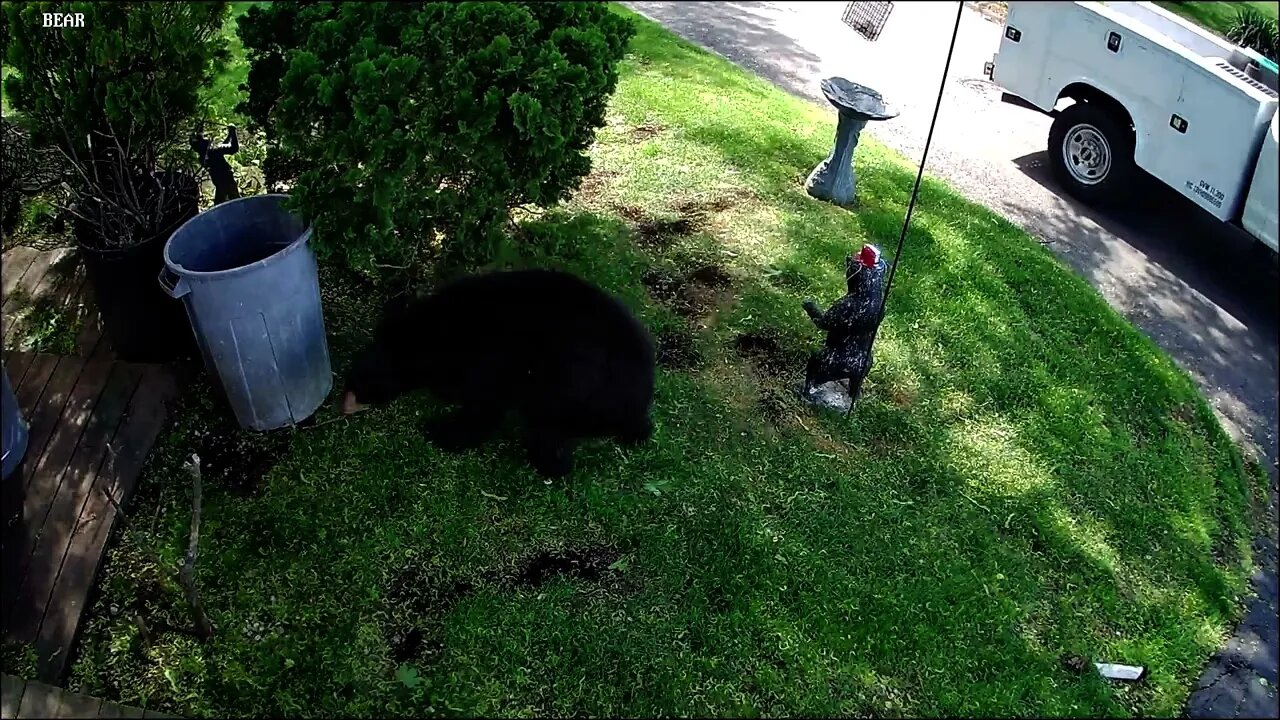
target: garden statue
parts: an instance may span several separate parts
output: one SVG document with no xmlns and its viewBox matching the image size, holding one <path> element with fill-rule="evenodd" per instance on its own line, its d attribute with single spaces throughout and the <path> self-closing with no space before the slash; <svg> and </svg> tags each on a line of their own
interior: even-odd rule
<svg viewBox="0 0 1280 720">
<path fill-rule="evenodd" d="M 219 204 L 228 200 L 239 198 L 240 194 L 233 172 L 224 156 L 238 153 L 238 141 L 235 125 L 229 125 L 225 143 L 215 145 L 201 134 L 190 137 L 190 144 L 199 156 L 201 165 L 208 170 L 212 182 L 215 188 L 214 205 Z"/>
<path fill-rule="evenodd" d="M 888 120 L 897 116 L 899 111 L 890 108 L 875 90 L 839 77 L 821 80 L 821 88 L 825 97 L 839 110 L 835 145 L 829 156 L 812 171 L 805 183 L 806 192 L 813 197 L 846 207 L 856 206 L 855 179 L 852 160 L 862 130 L 868 121 Z"/>
<path fill-rule="evenodd" d="M 847 294 L 823 312 L 813 300 L 806 300 L 802 306 L 816 326 L 827 333 L 824 349 L 809 358 L 802 395 L 808 401 L 842 410 L 850 410 L 861 394 L 861 386 L 872 365 L 872 346 L 883 317 L 885 273 L 888 267 L 876 245 L 865 244 L 858 253 L 846 257 Z M 821 387 L 838 380 L 848 380 L 848 397 L 842 397 L 839 388 Z"/>
</svg>

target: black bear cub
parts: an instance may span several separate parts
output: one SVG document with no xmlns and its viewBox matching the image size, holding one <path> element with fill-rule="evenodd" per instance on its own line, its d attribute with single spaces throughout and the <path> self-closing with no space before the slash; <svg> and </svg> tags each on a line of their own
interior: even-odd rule
<svg viewBox="0 0 1280 720">
<path fill-rule="evenodd" d="M 649 415 L 654 391 L 655 349 L 648 331 L 618 299 L 571 274 L 550 270 L 517 270 L 472 275 L 449 283 L 425 297 L 387 306 L 372 343 L 357 358 L 348 378 L 341 406 L 344 414 L 387 402 L 408 391 L 424 388 L 437 398 L 458 408 L 426 428 L 428 439 L 443 449 L 454 451 L 475 447 L 488 440 L 511 410 L 521 418 L 530 462 L 543 476 L 560 477 L 571 471 L 574 445 L 582 439 L 611 437 L 631 445 L 646 441 L 653 431 Z"/>
</svg>

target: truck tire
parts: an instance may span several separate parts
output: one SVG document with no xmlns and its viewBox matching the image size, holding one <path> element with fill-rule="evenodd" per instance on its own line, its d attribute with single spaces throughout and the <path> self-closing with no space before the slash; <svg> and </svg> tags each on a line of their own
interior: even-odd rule
<svg viewBox="0 0 1280 720">
<path fill-rule="evenodd" d="M 1049 132 L 1048 153 L 1054 176 L 1072 196 L 1090 205 L 1114 205 L 1126 199 L 1135 179 L 1134 148 L 1134 132 L 1116 114 L 1101 106 L 1084 101 L 1075 103 L 1063 110 L 1054 121 Z"/>
</svg>

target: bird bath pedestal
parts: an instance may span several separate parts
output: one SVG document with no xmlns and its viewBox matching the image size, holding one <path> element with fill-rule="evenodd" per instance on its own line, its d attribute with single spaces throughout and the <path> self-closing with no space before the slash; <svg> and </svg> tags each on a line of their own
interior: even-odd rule
<svg viewBox="0 0 1280 720">
<path fill-rule="evenodd" d="M 813 197 L 845 207 L 856 207 L 855 179 L 852 160 L 861 132 L 868 121 L 888 120 L 897 116 L 898 111 L 889 107 L 875 90 L 839 77 L 831 77 L 820 82 L 823 95 L 838 109 L 838 122 L 834 147 L 830 155 L 811 172 L 805 183 L 806 191 Z"/>
</svg>

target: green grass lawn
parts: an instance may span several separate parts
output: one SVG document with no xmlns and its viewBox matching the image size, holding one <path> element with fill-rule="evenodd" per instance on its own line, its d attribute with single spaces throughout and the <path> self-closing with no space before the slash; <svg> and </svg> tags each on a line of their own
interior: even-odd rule
<svg viewBox="0 0 1280 720">
<path fill-rule="evenodd" d="M 546 485 L 527 466 L 514 435 L 469 455 L 444 455 L 421 439 L 419 423 L 443 410 L 419 396 L 349 419 L 324 408 L 309 427 L 265 435 L 230 432 L 207 387 L 190 392 L 142 477 L 126 530 L 117 530 L 68 680 L 74 690 L 187 716 L 240 715 L 920 715 L 1175 714 L 1235 615 L 1249 565 L 1250 499 L 1262 475 L 1246 469 L 1189 378 L 1052 255 L 1016 227 L 932 180 L 925 183 L 863 401 L 850 417 L 812 411 L 793 398 L 805 355 L 821 342 L 799 305 L 809 295 L 827 305 L 843 292 L 843 256 L 870 239 L 892 252 L 915 169 L 868 137 L 857 152 L 862 208 L 854 214 L 807 198 L 801 180 L 830 148 L 835 122 L 830 108 L 797 99 L 640 19 L 584 189 L 562 209 L 526 219 L 498 264 L 570 268 L 622 296 L 662 340 L 664 368 L 659 372 L 653 442 L 630 451 L 603 442 L 580 449 L 572 478 Z M 194 451 L 206 466 L 199 586 L 217 631 L 207 645 L 195 641 L 173 572 L 186 544 L 190 497 L 181 462 Z M 335 368 L 340 372 L 373 323 L 377 293 L 325 270 L 324 294 Z M 1074 655 L 1149 666 L 1150 680 L 1127 687 L 1064 668 L 1063 657 Z"/>
<path fill-rule="evenodd" d="M 1235 20 L 1240 9 L 1244 7 L 1251 7 L 1274 20 L 1280 15 L 1280 3 L 1260 1 L 1236 2 L 1157 0 L 1156 4 L 1220 35 L 1225 37 Z"/>
</svg>

